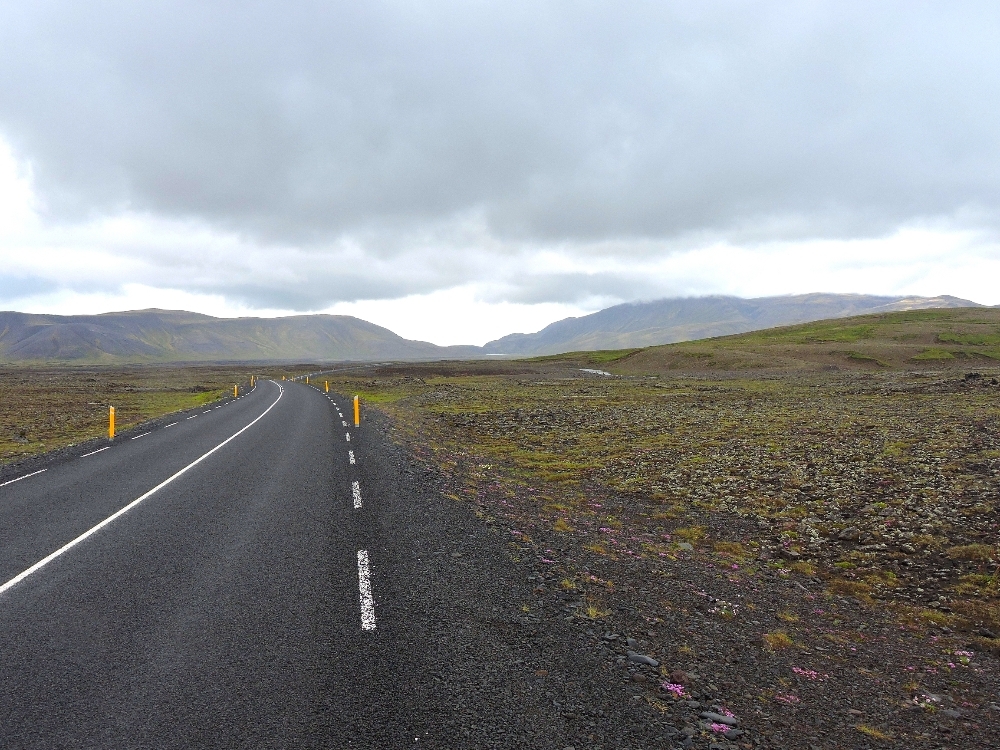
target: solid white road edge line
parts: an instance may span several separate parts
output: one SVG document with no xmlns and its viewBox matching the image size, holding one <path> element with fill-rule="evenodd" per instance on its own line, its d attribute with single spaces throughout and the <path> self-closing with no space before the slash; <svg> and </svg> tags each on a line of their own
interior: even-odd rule
<svg viewBox="0 0 1000 750">
<path fill-rule="evenodd" d="M 5 583 L 0 588 L 0 594 L 2 594 L 29 576 L 132 509 L 143 501 L 187 472 L 258 422 L 279 402 L 283 395 L 283 388 L 279 385 L 279 396 L 264 412 L 238 431 L 181 469 L 159 484 L 116 512 Z"/>
<path fill-rule="evenodd" d="M 42 469 L 22 476 L 15 479 L 9 480 L 0 484 L 0 488 L 1 487 L 21 480 L 41 473 L 48 470 L 46 469 Z"/>
<path fill-rule="evenodd" d="M 354 509 L 360 509 L 362 506 L 362 502 L 359 482 L 355 480 L 352 484 L 352 493 L 353 497 Z"/>
<path fill-rule="evenodd" d="M 106 446 L 104 447 L 89 453 L 83 454 L 79 457 L 86 457 L 94 455 L 103 451 L 107 450 L 112 446 Z"/>
<path fill-rule="evenodd" d="M 352 466 L 356 463 L 354 452 L 351 450 L 349 450 L 349 461 Z"/>
<path fill-rule="evenodd" d="M 374 630 L 376 626 L 373 595 L 371 590 L 369 556 L 367 550 L 359 550 L 357 554 L 358 561 L 359 589 L 361 609 L 361 622 L 363 630 Z"/>
<path fill-rule="evenodd" d="M 164 429 L 174 426 L 180 422 L 175 422 L 173 423 L 172 423 L 165 425 Z"/>
<path fill-rule="evenodd" d="M 147 435 L 151 434 L 150 432 L 146 432 L 131 438 L 133 440 L 138 439 Z"/>
</svg>

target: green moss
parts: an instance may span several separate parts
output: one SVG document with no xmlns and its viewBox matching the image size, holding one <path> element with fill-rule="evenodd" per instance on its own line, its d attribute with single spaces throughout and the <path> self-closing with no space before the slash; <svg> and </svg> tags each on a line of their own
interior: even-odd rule
<svg viewBox="0 0 1000 750">
<path fill-rule="evenodd" d="M 954 343 L 975 346 L 995 346 L 1000 345 L 1000 334 L 977 334 L 946 332 L 942 332 L 937 335 L 937 340 L 942 343 Z"/>
<path fill-rule="evenodd" d="M 954 359 L 954 354 L 950 351 L 938 348 L 930 348 L 912 357 L 913 360 L 924 361 L 930 361 L 949 360 Z"/>
</svg>

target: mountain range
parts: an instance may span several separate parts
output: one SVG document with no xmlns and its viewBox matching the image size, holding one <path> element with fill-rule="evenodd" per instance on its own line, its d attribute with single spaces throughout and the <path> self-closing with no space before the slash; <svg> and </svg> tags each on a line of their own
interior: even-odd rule
<svg viewBox="0 0 1000 750">
<path fill-rule="evenodd" d="M 894 297 L 834 294 L 810 294 L 750 299 L 722 296 L 668 299 L 617 305 L 586 316 L 560 320 L 535 333 L 509 335 L 482 346 L 442 346 L 402 338 L 388 329 L 351 316 L 333 315 L 306 315 L 275 318 L 219 318 L 195 313 L 154 309 L 89 315 L 63 316 L 0 311 L 0 363 L 34 362 L 99 363 L 266 361 L 320 362 L 475 358 L 493 355 L 534 356 L 581 350 L 634 348 L 743 332 L 782 325 L 863 314 L 940 307 L 976 307 L 977 303 L 952 297 Z"/>
</svg>

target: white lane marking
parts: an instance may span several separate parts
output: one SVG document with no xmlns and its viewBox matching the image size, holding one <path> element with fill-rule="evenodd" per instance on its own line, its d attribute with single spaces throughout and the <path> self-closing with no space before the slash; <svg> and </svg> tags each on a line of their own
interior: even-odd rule
<svg viewBox="0 0 1000 750">
<path fill-rule="evenodd" d="M 349 461 L 352 466 L 356 463 L 354 452 L 351 450 L 349 450 Z"/>
<path fill-rule="evenodd" d="M 150 432 L 146 432 L 131 438 L 133 440 L 138 439 L 147 435 L 151 434 Z"/>
<path fill-rule="evenodd" d="M 346 421 L 342 421 L 342 426 L 347 427 L 347 423 Z"/>
<path fill-rule="evenodd" d="M 354 481 L 352 484 L 352 493 L 353 497 L 354 509 L 360 509 L 362 505 L 360 486 L 358 481 Z"/>
<path fill-rule="evenodd" d="M 195 414 L 197 415 L 193 415 L 185 419 L 189 420 L 197 417 L 199 415 Z"/>
<path fill-rule="evenodd" d="M 165 425 L 164 429 L 174 426 L 180 422 L 175 422 L 167 425 Z"/>
<path fill-rule="evenodd" d="M 350 433 L 346 433 L 346 441 L 349 442 L 350 442 Z"/>
<path fill-rule="evenodd" d="M 279 396 L 263 413 L 232 435 L 130 503 L 77 537 L 0 586 L 0 594 L 2 594 L 26 578 L 109 524 L 184 474 L 240 435 L 259 421 L 279 402 L 283 395 L 283 388 L 279 385 Z"/>
<path fill-rule="evenodd" d="M 359 550 L 357 554 L 358 561 L 359 589 L 361 609 L 361 623 L 364 630 L 374 630 L 376 626 L 374 603 L 371 586 L 369 557 L 367 550 Z"/>
<path fill-rule="evenodd" d="M 41 473 L 48 470 L 46 469 L 42 469 L 22 476 L 15 479 L 9 480 L 0 484 L 0 488 L 1 487 L 21 480 Z"/>
<path fill-rule="evenodd" d="M 103 451 L 107 450 L 112 446 L 106 446 L 104 447 L 99 449 L 92 452 L 81 455 L 80 457 L 86 457 L 94 455 Z"/>
<path fill-rule="evenodd" d="M 202 414 L 206 414 L 210 412 L 210 410 L 205 410 L 207 411 L 202 412 Z"/>
</svg>

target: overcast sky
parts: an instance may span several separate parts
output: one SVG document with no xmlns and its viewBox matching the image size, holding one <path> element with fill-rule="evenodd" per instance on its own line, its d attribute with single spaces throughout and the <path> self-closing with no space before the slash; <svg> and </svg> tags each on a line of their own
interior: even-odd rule
<svg viewBox="0 0 1000 750">
<path fill-rule="evenodd" d="M 0 2 L 0 308 L 41 312 L 92 312 L 155 306 L 229 315 L 329 311 L 357 314 L 407 336 L 442 343 L 477 343 L 627 300 L 720 293 L 752 296 L 819 291 L 960 296 L 1000 304 L 1000 5 L 993 2 L 627 2 L 544 1 L 312 2 Z"/>
</svg>

